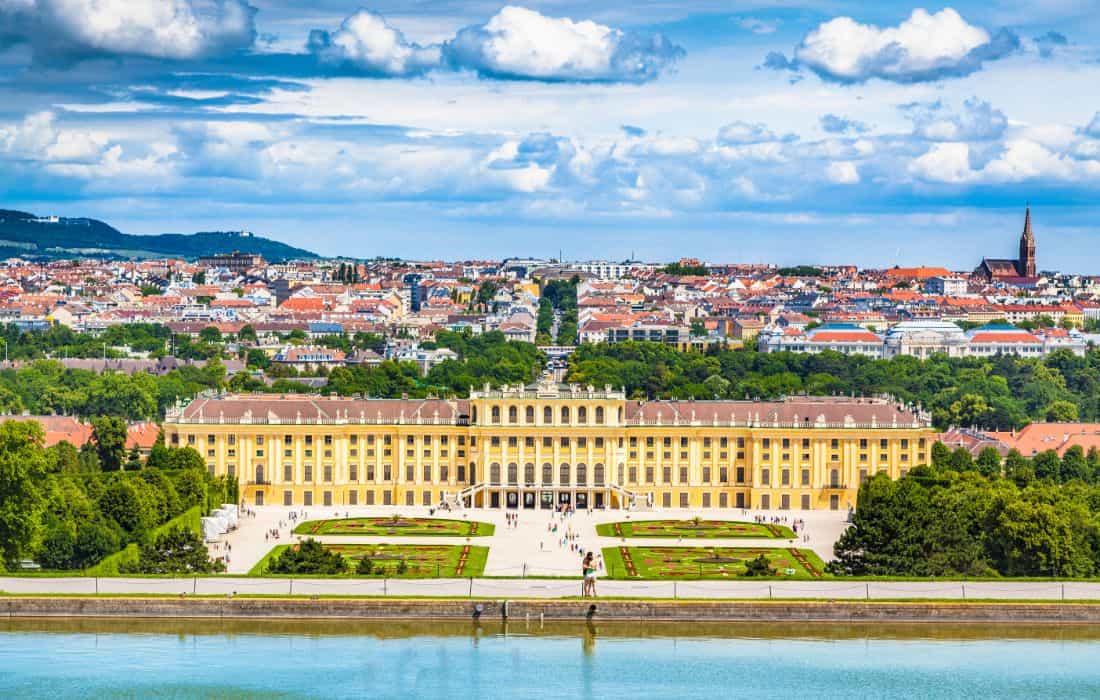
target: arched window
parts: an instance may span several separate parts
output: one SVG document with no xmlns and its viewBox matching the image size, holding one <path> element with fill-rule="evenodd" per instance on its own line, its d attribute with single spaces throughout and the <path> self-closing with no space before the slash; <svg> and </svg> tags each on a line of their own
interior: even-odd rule
<svg viewBox="0 0 1100 700">
<path fill-rule="evenodd" d="M 587 468 L 585 464 L 581 463 L 576 466 L 576 481 L 577 485 L 582 486 L 587 485 Z"/>
<path fill-rule="evenodd" d="M 516 406 L 511 406 L 508 410 L 508 421 L 510 424 L 514 424 L 518 422 L 518 412 Z"/>
<path fill-rule="evenodd" d="M 598 406 L 595 410 L 595 419 L 597 424 L 603 424 L 605 421 L 605 414 L 603 406 Z"/>
<path fill-rule="evenodd" d="M 553 424 L 553 416 L 551 407 L 545 406 L 543 413 L 543 424 L 548 425 Z"/>
<path fill-rule="evenodd" d="M 832 469 L 830 472 L 830 488 L 839 488 L 839 471 L 836 469 Z"/>
<path fill-rule="evenodd" d="M 518 482 L 518 465 L 515 463 L 509 463 L 507 469 L 508 485 L 516 485 Z"/>
<path fill-rule="evenodd" d="M 578 408 L 577 415 L 579 424 L 587 424 L 587 411 L 586 407 L 582 406 Z"/>
<path fill-rule="evenodd" d="M 545 463 L 542 467 L 542 485 L 551 485 L 553 480 L 552 475 L 552 465 L 549 463 Z"/>
<path fill-rule="evenodd" d="M 525 422 L 528 424 L 533 424 L 535 419 L 534 406 L 527 406 L 525 410 Z"/>
<path fill-rule="evenodd" d="M 623 422 L 623 408 L 619 407 L 617 411 L 618 423 L 618 424 L 622 424 Z"/>
<path fill-rule="evenodd" d="M 264 481 L 264 468 L 261 464 L 255 467 L 255 482 L 258 484 L 262 484 Z"/>
<path fill-rule="evenodd" d="M 471 421 L 474 425 L 477 423 L 478 415 L 477 407 L 473 405 L 471 413 Z"/>
<path fill-rule="evenodd" d="M 603 486 L 605 481 L 605 470 L 603 464 L 596 464 L 594 468 L 594 485 L 599 486 Z"/>
<path fill-rule="evenodd" d="M 617 471 L 618 477 L 618 483 L 621 485 L 626 483 L 625 472 L 625 465 L 621 463 L 618 467 Z"/>
<path fill-rule="evenodd" d="M 529 486 L 535 484 L 535 465 L 532 463 L 526 463 L 524 467 L 524 484 Z"/>
<path fill-rule="evenodd" d="M 568 406 L 563 406 L 560 413 L 561 417 L 561 424 L 570 424 L 570 411 Z"/>
<path fill-rule="evenodd" d="M 569 465 L 564 463 L 560 465 L 559 472 L 559 478 L 558 485 L 570 485 L 570 480 Z"/>
<path fill-rule="evenodd" d="M 499 485 L 501 480 L 501 469 L 499 463 L 493 463 L 490 467 L 490 483 L 494 485 Z"/>
<path fill-rule="evenodd" d="M 499 406 L 493 406 L 491 409 L 491 422 L 494 424 L 499 424 L 501 419 L 500 408 Z"/>
</svg>

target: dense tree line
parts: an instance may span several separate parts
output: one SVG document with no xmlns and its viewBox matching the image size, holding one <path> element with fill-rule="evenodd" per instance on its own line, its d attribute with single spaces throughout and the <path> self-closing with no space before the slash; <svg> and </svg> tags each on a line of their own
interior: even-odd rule
<svg viewBox="0 0 1100 700">
<path fill-rule="evenodd" d="M 43 447 L 43 433 L 39 423 L 11 420 L 0 423 L 0 566 L 10 567 L 25 558 L 35 559 L 46 569 L 86 569 L 131 543 L 154 546 L 152 531 L 193 507 L 205 512 L 225 502 L 236 502 L 239 496 L 236 482 L 231 478 L 215 478 L 208 475 L 203 458 L 192 448 L 168 448 L 159 440 L 146 461 L 132 453 L 116 471 L 104 471 L 101 455 L 120 448 L 107 435 L 118 426 L 97 423 L 93 441 L 79 448 L 65 441 L 48 448 Z"/>
<path fill-rule="evenodd" d="M 786 353 L 760 353 L 750 349 L 713 349 L 705 353 L 683 352 L 661 344 L 629 342 L 611 345 L 581 345 L 571 358 L 567 381 L 600 386 L 607 384 L 624 387 L 629 395 L 636 398 L 759 399 L 798 394 L 837 395 L 888 393 L 906 401 L 918 402 L 932 413 L 936 426 L 959 425 L 996 429 L 1019 428 L 1031 421 L 1094 421 L 1100 418 L 1100 350 L 1090 350 L 1083 358 L 1061 350 L 1042 359 L 1001 356 L 990 358 L 950 358 L 938 355 L 926 360 L 905 356 L 882 360 L 830 352 L 818 354 Z"/>
<path fill-rule="evenodd" d="M 189 398 L 206 389 L 216 389 L 225 385 L 225 366 L 218 360 L 211 360 L 203 367 L 184 365 L 161 376 L 140 372 L 131 375 L 112 371 L 97 373 L 91 370 L 67 369 L 57 360 L 40 360 L 19 369 L 7 368 L 0 371 L 0 413 L 62 414 L 82 416 L 119 416 L 132 420 L 151 420 L 163 416 L 164 410 L 182 398 Z"/>
<path fill-rule="evenodd" d="M 851 526 L 834 546 L 837 559 L 829 565 L 833 573 L 854 575 L 915 576 L 1048 576 L 1083 577 L 1100 575 L 1100 454 L 1093 450 L 1087 455 L 1078 447 L 1070 448 L 1061 458 L 1052 450 L 1028 459 L 1013 451 L 1003 463 L 995 450 L 986 449 L 974 460 L 963 448 L 952 452 L 938 442 L 933 452 L 933 465 L 914 468 L 907 476 L 895 481 L 880 473 L 861 486 Z"/>
<path fill-rule="evenodd" d="M 415 363 L 386 361 L 374 368 L 360 367 L 340 367 L 329 372 L 327 390 L 340 395 L 360 394 L 373 397 L 395 398 L 406 394 L 412 397 L 423 397 L 430 394 L 468 396 L 470 389 L 479 387 L 487 383 L 494 387 L 504 384 L 528 384 L 536 378 L 544 362 L 544 356 L 531 343 L 509 342 L 499 330 L 478 335 L 465 332 L 438 331 L 435 342 L 423 343 L 422 348 L 451 348 L 458 356 L 458 360 L 447 360 L 434 367 L 423 378 Z"/>
<path fill-rule="evenodd" d="M 0 342 L 5 346 L 8 360 L 40 359 L 49 357 L 98 358 L 106 354 L 108 358 L 122 357 L 115 347 L 128 347 L 134 351 L 149 353 L 154 356 L 162 356 L 167 352 L 171 331 L 164 325 L 147 323 L 112 325 L 97 335 L 77 332 L 65 326 L 55 325 L 46 330 L 34 331 L 21 330 L 16 324 L 5 324 L 0 331 Z"/>
<path fill-rule="evenodd" d="M 660 269 L 662 273 L 679 276 L 705 276 L 709 275 L 709 268 L 704 265 L 684 265 L 678 262 L 667 265 Z"/>
<path fill-rule="evenodd" d="M 577 288 L 581 278 L 575 275 L 570 280 L 553 280 L 542 286 L 537 331 L 548 337 L 552 328 L 553 312 L 557 311 L 560 315 L 557 335 L 554 341 L 559 345 L 576 345 L 578 335 Z M 548 311 L 543 311 L 544 305 L 548 305 Z M 549 312 L 549 323 L 545 321 Z"/>
</svg>

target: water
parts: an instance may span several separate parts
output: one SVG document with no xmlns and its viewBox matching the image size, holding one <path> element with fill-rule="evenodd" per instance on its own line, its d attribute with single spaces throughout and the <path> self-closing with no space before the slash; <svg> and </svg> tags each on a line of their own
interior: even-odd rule
<svg viewBox="0 0 1100 700">
<path fill-rule="evenodd" d="M 777 625 L 548 624 L 526 623 L 417 623 L 349 621 L 340 623 L 119 620 L 1 620 L 0 625 L 0 698 L 419 698 L 686 698 L 980 698 L 1100 698 L 1100 627 Z"/>
</svg>

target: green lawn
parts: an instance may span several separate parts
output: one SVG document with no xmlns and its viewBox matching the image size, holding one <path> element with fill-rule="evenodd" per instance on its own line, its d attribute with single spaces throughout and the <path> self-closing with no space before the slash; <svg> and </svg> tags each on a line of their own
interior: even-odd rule
<svg viewBox="0 0 1100 700">
<path fill-rule="evenodd" d="M 457 537 L 490 536 L 494 533 L 495 528 L 493 524 L 482 522 L 452 519 L 409 517 L 396 516 L 317 520 L 303 522 L 295 528 L 294 533 L 305 535 L 352 535 L 375 536 L 453 536 Z"/>
<path fill-rule="evenodd" d="M 776 578 L 812 579 L 823 577 L 824 565 L 820 558 L 810 550 L 790 548 L 700 547 L 659 547 L 607 547 L 603 549 L 604 561 L 609 578 L 625 579 L 672 580 L 712 579 L 717 580 L 737 578 L 750 579 L 741 576 L 745 570 L 745 562 L 762 554 L 766 556 L 772 568 L 777 569 Z"/>
<path fill-rule="evenodd" d="M 348 560 L 349 570 L 345 576 L 356 576 L 355 572 L 361 557 L 368 556 L 374 563 L 373 576 L 393 578 L 436 578 L 479 577 L 483 574 L 489 547 L 459 545 L 325 544 L 325 548 L 339 553 Z M 292 545 L 284 544 L 275 547 L 249 571 L 249 576 L 263 576 L 270 560 Z M 402 574 L 397 573 L 398 562 L 402 559 L 406 560 L 407 570 Z"/>
<path fill-rule="evenodd" d="M 701 539 L 745 538 L 763 538 L 793 539 L 797 536 L 790 528 L 783 525 L 763 524 L 748 522 L 699 519 L 701 520 L 667 520 L 627 521 L 599 524 L 596 529 L 598 535 L 609 537 L 670 538 Z"/>
</svg>

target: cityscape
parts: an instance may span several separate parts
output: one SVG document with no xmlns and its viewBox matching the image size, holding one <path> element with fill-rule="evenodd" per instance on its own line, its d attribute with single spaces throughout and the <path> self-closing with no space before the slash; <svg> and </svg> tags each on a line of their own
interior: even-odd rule
<svg viewBox="0 0 1100 700">
<path fill-rule="evenodd" d="M 1090 98 L 1100 72 L 1096 3 L 963 3 L 925 8 L 894 3 L 531 3 L 527 6 L 222 0 L 0 1 L 0 466 L 0 693 L 12 697 L 507 697 L 559 692 L 634 699 L 722 693 L 824 697 L 1089 697 L 1100 693 L 1093 660 L 1100 644 L 1100 278 L 1094 242 L 1100 155 L 1100 104 Z"/>
</svg>

